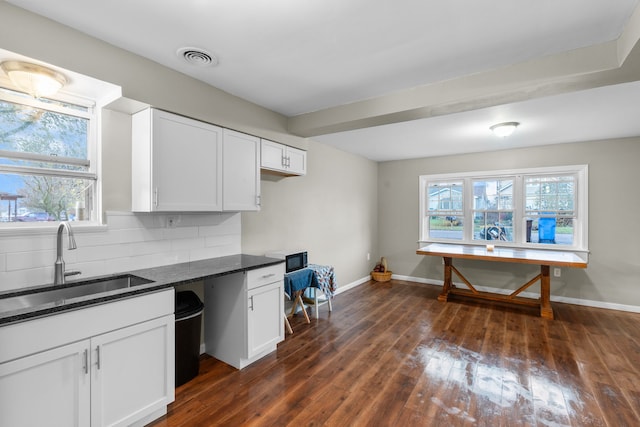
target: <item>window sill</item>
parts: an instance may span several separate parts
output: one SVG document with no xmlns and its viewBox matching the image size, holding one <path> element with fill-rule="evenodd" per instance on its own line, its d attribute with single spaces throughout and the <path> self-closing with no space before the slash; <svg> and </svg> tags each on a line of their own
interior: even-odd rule
<svg viewBox="0 0 640 427">
<path fill-rule="evenodd" d="M 420 240 L 417 242 L 419 247 L 431 244 L 452 245 L 471 247 L 485 247 L 488 245 L 492 245 L 496 248 L 501 247 L 517 250 L 530 250 L 556 252 L 567 252 L 576 254 L 582 258 L 587 259 L 590 252 L 588 249 L 559 245 L 541 244 L 532 244 L 526 245 L 513 242 L 493 241 L 470 242 L 460 241 L 426 240 Z"/>
</svg>

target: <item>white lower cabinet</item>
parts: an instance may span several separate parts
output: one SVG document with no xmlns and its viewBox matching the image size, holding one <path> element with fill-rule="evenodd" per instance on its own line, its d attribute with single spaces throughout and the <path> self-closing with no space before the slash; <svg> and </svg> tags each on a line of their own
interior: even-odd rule
<svg viewBox="0 0 640 427">
<path fill-rule="evenodd" d="M 283 287 L 284 263 L 272 266 L 205 280 L 205 310 L 204 314 L 205 324 L 205 349 L 208 354 L 238 369 L 244 368 L 277 348 L 277 344 L 284 340 L 284 292 Z"/>
<path fill-rule="evenodd" d="M 283 301 L 283 286 L 282 281 L 252 289 L 248 291 L 248 295 L 249 305 L 247 315 L 247 358 L 251 359 L 265 351 L 270 352 L 284 338 Z"/>
<path fill-rule="evenodd" d="M 67 345 L 8 362 L 0 365 L 0 426 L 75 426 L 80 427 L 90 425 L 90 378 L 87 372 L 89 340 Z"/>
<path fill-rule="evenodd" d="M 166 406 L 174 400 L 174 336 L 173 289 L 166 291 L 29 321 L 0 328 L 1 343 L 13 342 L 18 349 L 0 352 L 0 426 L 119 426 L 144 425 L 166 413 Z M 109 332 L 109 322 L 114 324 Z"/>
<path fill-rule="evenodd" d="M 169 382 L 167 376 L 170 371 L 173 376 L 174 357 L 172 352 L 174 347 L 168 342 L 174 339 L 174 316 L 168 316 L 95 337 L 91 341 L 92 355 L 96 359 L 91 361 L 91 410 L 92 426 L 128 426 L 137 421 L 166 406 L 168 393 L 167 386 Z"/>
</svg>

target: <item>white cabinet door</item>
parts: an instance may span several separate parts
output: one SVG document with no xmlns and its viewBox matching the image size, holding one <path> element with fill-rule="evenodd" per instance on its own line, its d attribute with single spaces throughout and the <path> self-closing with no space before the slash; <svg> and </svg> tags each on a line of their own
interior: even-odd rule
<svg viewBox="0 0 640 427">
<path fill-rule="evenodd" d="M 288 169 L 288 173 L 299 175 L 305 175 L 307 167 L 306 162 L 306 151 L 291 147 L 287 147 L 286 153 Z"/>
<path fill-rule="evenodd" d="M 128 426 L 133 422 L 144 418 L 164 408 L 174 400 L 174 361 L 175 357 L 174 342 L 174 315 L 164 317 L 101 335 L 91 339 L 92 353 L 91 414 L 92 426 Z"/>
<path fill-rule="evenodd" d="M 90 422 L 90 409 L 89 340 L 85 340 L 0 364 L 0 424 L 4 426 L 40 426 L 81 427 L 88 426 Z"/>
<path fill-rule="evenodd" d="M 263 168 L 275 170 L 279 171 L 284 170 L 285 160 L 285 150 L 286 146 L 269 140 L 261 139 L 261 167 Z"/>
<path fill-rule="evenodd" d="M 223 171 L 223 211 L 256 211 L 260 209 L 260 138 L 230 130 L 223 129 L 223 154 L 224 158 Z"/>
<path fill-rule="evenodd" d="M 248 312 L 247 316 L 248 340 L 248 352 L 247 357 L 250 358 L 270 348 L 273 348 L 284 339 L 284 323 L 283 319 L 284 307 L 283 280 L 253 289 L 248 290 Z"/>
<path fill-rule="evenodd" d="M 132 122 L 132 207 L 134 211 L 148 212 L 153 211 L 165 212 L 180 211 L 222 211 L 222 129 L 213 125 L 162 111 L 153 109 L 147 109 L 133 115 Z"/>
</svg>

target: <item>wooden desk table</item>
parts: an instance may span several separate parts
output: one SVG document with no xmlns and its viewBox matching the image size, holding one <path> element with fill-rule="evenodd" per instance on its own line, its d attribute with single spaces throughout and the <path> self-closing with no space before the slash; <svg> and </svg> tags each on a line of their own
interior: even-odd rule
<svg viewBox="0 0 640 427">
<path fill-rule="evenodd" d="M 444 302 L 448 300 L 449 295 L 458 295 L 494 301 L 508 302 L 523 305 L 539 307 L 541 317 L 553 319 L 553 312 L 550 302 L 550 266 L 563 267 L 586 268 L 588 263 L 573 252 L 495 247 L 491 252 L 484 246 L 479 246 L 452 244 L 430 244 L 417 250 L 417 254 L 421 255 L 442 256 L 444 261 L 444 281 L 442 293 L 438 296 L 438 300 Z M 479 291 L 453 266 L 453 258 L 540 265 L 540 273 L 535 277 L 510 294 L 506 295 Z M 535 299 L 517 296 L 532 285 L 540 279 L 540 299 Z M 457 288 L 452 282 L 452 273 L 456 274 L 469 289 Z"/>
</svg>

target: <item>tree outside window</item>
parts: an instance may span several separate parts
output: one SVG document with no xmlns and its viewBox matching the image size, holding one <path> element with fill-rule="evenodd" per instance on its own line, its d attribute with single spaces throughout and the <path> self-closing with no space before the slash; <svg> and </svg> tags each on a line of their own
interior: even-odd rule
<svg viewBox="0 0 640 427">
<path fill-rule="evenodd" d="M 0 200 L 0 220 L 7 222 L 19 222 L 73 220 L 90 220 L 93 203 L 93 195 L 96 178 L 89 159 L 89 143 L 91 135 L 91 112 L 85 107 L 51 101 L 35 100 L 3 90 L 0 94 Z"/>
</svg>

